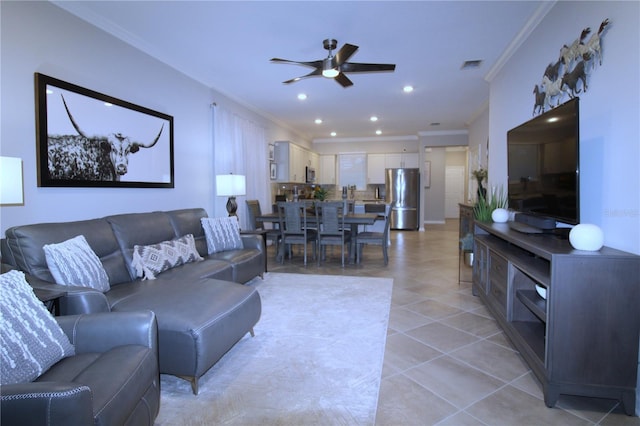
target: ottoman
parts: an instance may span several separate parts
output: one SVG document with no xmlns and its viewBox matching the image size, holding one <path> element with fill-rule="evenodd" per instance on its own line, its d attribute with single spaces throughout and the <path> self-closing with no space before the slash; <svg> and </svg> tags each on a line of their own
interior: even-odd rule
<svg viewBox="0 0 640 426">
<path fill-rule="evenodd" d="M 248 332 L 253 336 L 253 327 L 259 320 L 261 313 L 261 298 L 255 288 L 232 282 L 206 278 L 194 280 L 163 279 L 160 277 L 155 280 L 140 281 L 136 283 L 139 291 L 132 291 L 128 296 L 112 302 L 111 311 L 131 311 L 143 308 L 153 311 L 156 315 L 158 326 L 159 365 L 160 373 L 175 375 L 190 381 L 194 394 L 198 394 L 198 379 L 207 371 Z M 151 291 L 145 287 L 153 287 Z"/>
</svg>

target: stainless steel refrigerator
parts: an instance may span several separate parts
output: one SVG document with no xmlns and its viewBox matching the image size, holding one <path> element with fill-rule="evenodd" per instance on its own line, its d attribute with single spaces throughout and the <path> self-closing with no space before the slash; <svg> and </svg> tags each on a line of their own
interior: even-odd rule
<svg viewBox="0 0 640 426">
<path fill-rule="evenodd" d="M 417 230 L 419 218 L 419 180 L 420 178 L 419 169 L 415 168 L 389 168 L 385 170 L 386 197 L 386 201 L 391 207 L 390 227 L 393 229 L 406 230 Z"/>
</svg>

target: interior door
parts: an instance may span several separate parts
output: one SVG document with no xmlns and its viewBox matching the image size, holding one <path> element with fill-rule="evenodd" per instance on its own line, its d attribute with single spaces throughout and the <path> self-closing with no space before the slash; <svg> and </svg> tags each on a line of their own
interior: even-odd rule
<svg viewBox="0 0 640 426">
<path fill-rule="evenodd" d="M 447 166 L 445 169 L 445 218 L 459 218 L 459 203 L 464 202 L 465 166 Z"/>
</svg>

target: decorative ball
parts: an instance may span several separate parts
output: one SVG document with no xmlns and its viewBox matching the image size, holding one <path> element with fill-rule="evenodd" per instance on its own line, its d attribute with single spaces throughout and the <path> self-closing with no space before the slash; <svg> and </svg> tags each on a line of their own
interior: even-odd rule
<svg viewBox="0 0 640 426">
<path fill-rule="evenodd" d="M 604 245 L 604 237 L 602 229 L 595 224 L 578 224 L 572 228 L 569 234 L 569 240 L 572 246 L 577 250 L 592 251 L 598 251 Z"/>
<path fill-rule="evenodd" d="M 507 222 L 509 217 L 509 213 L 506 209 L 500 208 L 498 208 L 492 211 L 492 219 L 494 222 L 501 223 Z"/>
</svg>

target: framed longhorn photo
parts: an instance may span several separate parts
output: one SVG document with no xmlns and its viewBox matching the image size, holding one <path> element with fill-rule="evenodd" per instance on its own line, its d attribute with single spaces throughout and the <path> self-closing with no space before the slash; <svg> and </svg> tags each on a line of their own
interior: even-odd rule
<svg viewBox="0 0 640 426">
<path fill-rule="evenodd" d="M 173 117 L 168 115 L 41 74 L 35 73 L 37 159 L 38 163 L 38 187 L 125 187 L 174 188 L 173 131 Z"/>
</svg>

